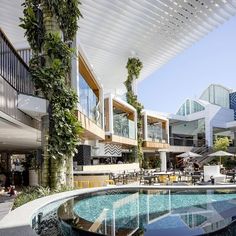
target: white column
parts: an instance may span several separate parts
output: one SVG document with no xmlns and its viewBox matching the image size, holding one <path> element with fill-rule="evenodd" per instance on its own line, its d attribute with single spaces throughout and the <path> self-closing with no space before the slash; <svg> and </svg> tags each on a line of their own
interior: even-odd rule
<svg viewBox="0 0 236 236">
<path fill-rule="evenodd" d="M 205 118 L 205 138 L 207 143 L 206 143 L 207 145 L 212 147 L 213 145 L 213 130 L 210 120 Z"/>
<path fill-rule="evenodd" d="M 144 124 L 144 128 L 143 126 L 144 130 L 144 138 L 143 136 L 144 140 L 147 140 L 148 134 L 147 119 L 147 114 L 145 111 L 143 114 Z"/>
<path fill-rule="evenodd" d="M 161 162 L 161 169 L 160 167 L 161 171 L 162 172 L 166 172 L 167 170 L 167 162 L 166 151 L 164 150 L 159 150 Z"/>
</svg>

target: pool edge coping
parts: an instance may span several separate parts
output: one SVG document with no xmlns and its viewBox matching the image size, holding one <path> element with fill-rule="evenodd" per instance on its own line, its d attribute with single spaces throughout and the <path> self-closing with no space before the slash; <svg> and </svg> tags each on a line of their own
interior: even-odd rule
<svg viewBox="0 0 236 236">
<path fill-rule="evenodd" d="M 207 189 L 211 190 L 218 189 L 236 189 L 236 185 L 206 185 L 184 186 L 163 185 L 157 186 L 130 185 L 124 185 L 122 186 L 109 186 L 105 187 L 89 188 L 69 191 L 55 194 L 40 198 L 25 204 L 8 213 L 0 222 L 0 236 L 1 234 L 1 230 L 6 229 L 4 230 L 11 229 L 22 227 L 26 227 L 25 229 L 30 232 L 25 232 L 24 236 L 25 235 L 36 235 L 34 231 L 31 227 L 32 219 L 38 211 L 44 207 L 52 203 L 62 200 L 71 198 L 78 195 L 82 195 L 82 194 L 115 189 L 140 189 L 138 188 L 147 189 L 151 189 L 176 190 L 174 189 L 181 190 L 194 190 Z M 12 235 L 14 234 L 9 234 Z"/>
</svg>

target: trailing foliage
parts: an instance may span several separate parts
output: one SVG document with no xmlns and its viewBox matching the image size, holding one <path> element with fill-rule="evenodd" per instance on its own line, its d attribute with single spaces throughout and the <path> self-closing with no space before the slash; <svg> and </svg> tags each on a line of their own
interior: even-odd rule
<svg viewBox="0 0 236 236">
<path fill-rule="evenodd" d="M 127 79 L 124 84 L 125 84 L 127 91 L 126 95 L 127 101 L 127 102 L 135 108 L 136 108 L 137 112 L 137 133 L 138 145 L 137 152 L 136 154 L 140 162 L 141 162 L 143 158 L 142 143 L 143 139 L 142 138 L 142 114 L 141 114 L 143 107 L 141 103 L 139 102 L 138 101 L 137 97 L 134 93 L 132 86 L 134 80 L 137 79 L 138 79 L 140 72 L 143 66 L 142 62 L 137 58 L 129 58 L 126 66 L 128 73 Z"/>
<path fill-rule="evenodd" d="M 51 189 L 47 187 L 38 186 L 36 187 L 30 187 L 24 188 L 20 194 L 18 194 L 14 201 L 13 208 L 14 209 L 23 205 L 30 201 L 36 200 L 36 199 L 50 195 L 57 193 L 73 190 L 74 190 L 73 188 L 65 186 L 59 189 Z"/>
<path fill-rule="evenodd" d="M 83 17 L 78 7 L 79 4 L 82 4 L 77 0 L 45 0 L 45 3 L 48 7 L 55 15 L 60 28 L 63 33 L 64 37 L 64 41 L 71 41 L 75 35 L 77 31 L 78 27 L 77 20 L 79 17 Z"/>
<path fill-rule="evenodd" d="M 24 8 L 23 12 L 24 18 L 20 18 L 21 23 L 20 26 L 21 27 L 26 30 L 25 31 L 25 35 L 29 43 L 32 50 L 37 51 L 41 48 L 43 41 L 45 30 L 43 23 L 42 15 L 42 11 L 40 10 L 39 1 L 33 0 L 25 0 L 25 1 L 22 5 Z"/>
<path fill-rule="evenodd" d="M 78 100 L 76 94 L 70 86 L 70 77 L 71 61 L 73 54 L 73 49 L 70 48 L 68 42 L 74 39 L 78 27 L 77 20 L 81 15 L 78 6 L 80 4 L 78 0 L 25 0 L 25 3 L 22 4 L 24 8 L 24 18 L 21 18 L 21 27 L 26 30 L 25 34 L 33 51 L 33 57 L 30 62 L 30 72 L 35 85 L 49 102 L 49 124 L 48 153 L 50 158 L 70 157 L 74 155 L 79 140 L 79 136 L 82 131 L 82 128 L 76 116 L 75 112 Z M 46 25 L 45 21 L 49 24 L 53 24 L 53 17 L 55 17 L 60 28 L 65 38 L 61 37 L 60 31 L 52 30 L 56 27 L 52 25 Z M 40 36 L 38 39 L 38 32 L 40 32 Z"/>
</svg>

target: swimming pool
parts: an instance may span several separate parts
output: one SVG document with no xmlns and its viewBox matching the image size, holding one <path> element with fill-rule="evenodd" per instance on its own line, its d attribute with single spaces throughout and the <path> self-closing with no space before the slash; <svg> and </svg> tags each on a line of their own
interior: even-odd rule
<svg viewBox="0 0 236 236">
<path fill-rule="evenodd" d="M 100 191 L 73 198 L 61 205 L 58 210 L 58 216 L 65 235 L 73 235 L 77 232 L 81 235 L 93 235 L 97 234 L 117 236 L 122 235 L 143 235 L 147 236 L 158 235 L 202 235 L 214 232 L 231 224 L 236 218 L 236 194 L 235 190 L 177 190 L 140 189 L 135 189 L 131 190 L 116 190 Z"/>
</svg>

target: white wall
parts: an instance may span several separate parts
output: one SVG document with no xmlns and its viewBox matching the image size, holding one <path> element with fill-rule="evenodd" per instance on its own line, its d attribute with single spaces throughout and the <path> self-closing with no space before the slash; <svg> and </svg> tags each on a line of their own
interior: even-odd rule
<svg viewBox="0 0 236 236">
<path fill-rule="evenodd" d="M 224 108 L 214 105 L 211 104 L 206 107 L 206 118 L 205 122 L 206 134 L 206 140 L 208 141 L 208 145 L 211 146 L 213 146 L 213 127 L 224 128 L 226 128 L 226 123 L 234 120 L 234 112 L 232 109 Z"/>
<path fill-rule="evenodd" d="M 182 122 L 184 120 L 187 122 L 203 118 L 205 119 L 205 138 L 209 146 L 213 146 L 213 127 L 223 128 L 227 128 L 227 122 L 231 122 L 234 121 L 234 112 L 232 109 L 224 108 L 221 107 L 216 105 L 211 104 L 207 104 L 204 111 L 194 113 L 184 117 L 185 116 L 181 117 Z M 193 124 L 189 123 L 185 125 L 187 126 L 182 125 L 176 126 L 178 127 L 172 127 L 172 133 L 187 134 L 191 134 L 191 132 L 194 136 L 194 130 L 195 126 Z"/>
</svg>

